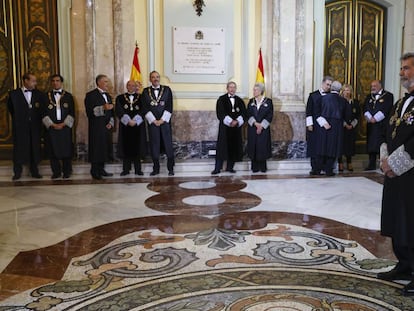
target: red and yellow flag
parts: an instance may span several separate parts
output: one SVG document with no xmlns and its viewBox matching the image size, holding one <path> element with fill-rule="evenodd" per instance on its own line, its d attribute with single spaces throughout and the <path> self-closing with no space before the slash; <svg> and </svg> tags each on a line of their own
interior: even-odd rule
<svg viewBox="0 0 414 311">
<path fill-rule="evenodd" d="M 263 83 L 264 85 L 264 72 L 263 61 L 262 56 L 261 49 L 259 49 L 259 57 L 257 70 L 256 75 L 256 83 Z"/>
<path fill-rule="evenodd" d="M 142 79 L 140 67 L 138 57 L 139 49 L 137 45 L 134 52 L 134 54 L 133 61 L 131 70 L 130 79 L 131 80 L 139 82 L 142 84 Z"/>
</svg>

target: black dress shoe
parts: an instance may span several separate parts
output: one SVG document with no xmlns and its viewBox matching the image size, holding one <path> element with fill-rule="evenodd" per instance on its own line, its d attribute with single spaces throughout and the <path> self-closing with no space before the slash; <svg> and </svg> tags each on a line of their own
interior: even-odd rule
<svg viewBox="0 0 414 311">
<path fill-rule="evenodd" d="M 159 174 L 159 171 L 152 171 L 150 174 L 150 176 L 155 176 Z"/>
<path fill-rule="evenodd" d="M 17 174 L 13 176 L 12 179 L 13 181 L 18 180 L 21 178 L 21 174 Z"/>
<path fill-rule="evenodd" d="M 235 173 L 237 172 L 233 169 L 226 169 L 226 171 L 231 173 Z"/>
<path fill-rule="evenodd" d="M 260 171 L 256 169 L 251 171 L 254 173 L 256 173 Z"/>
<path fill-rule="evenodd" d="M 41 179 L 44 177 L 38 173 L 35 173 L 31 175 L 33 178 Z"/>
<path fill-rule="evenodd" d="M 383 280 L 389 281 L 400 280 L 412 280 L 411 272 L 406 270 L 402 270 L 401 268 L 396 267 L 391 270 L 387 272 L 382 272 L 377 274 L 377 278 Z"/>
<path fill-rule="evenodd" d="M 216 175 L 220 173 L 220 170 L 214 170 L 210 173 L 213 175 Z"/>
<path fill-rule="evenodd" d="M 101 176 L 108 177 L 114 176 L 113 175 L 113 173 L 109 173 L 105 171 L 104 170 L 101 174 Z"/>
<path fill-rule="evenodd" d="M 129 174 L 129 172 L 127 171 L 122 171 L 120 174 L 120 176 L 125 176 Z"/>
<path fill-rule="evenodd" d="M 404 296 L 414 296 L 414 280 L 411 281 L 411 282 L 404 286 L 404 288 L 402 290 Z"/>
<path fill-rule="evenodd" d="M 266 170 L 261 170 L 262 173 L 266 173 L 268 171 Z"/>
<path fill-rule="evenodd" d="M 172 170 L 168 172 L 168 176 L 174 176 L 174 170 L 173 172 Z"/>
<path fill-rule="evenodd" d="M 59 174 L 53 174 L 51 177 L 51 179 L 55 179 L 60 178 L 61 175 Z"/>
<path fill-rule="evenodd" d="M 137 171 L 136 170 L 135 175 L 143 176 L 145 174 L 141 171 Z"/>
<path fill-rule="evenodd" d="M 309 172 L 309 175 L 313 176 L 317 176 L 322 175 L 321 172 L 316 171 L 312 170 Z"/>
<path fill-rule="evenodd" d="M 372 171 L 377 169 L 374 167 L 367 167 L 363 170 L 366 171 Z"/>
<path fill-rule="evenodd" d="M 91 175 L 93 179 L 98 180 L 102 180 L 102 176 L 100 175 L 93 174 Z"/>
<path fill-rule="evenodd" d="M 326 176 L 329 177 L 330 177 L 337 175 L 333 172 L 326 172 Z"/>
<path fill-rule="evenodd" d="M 70 178 L 70 174 L 63 174 L 63 179 L 67 179 Z"/>
</svg>

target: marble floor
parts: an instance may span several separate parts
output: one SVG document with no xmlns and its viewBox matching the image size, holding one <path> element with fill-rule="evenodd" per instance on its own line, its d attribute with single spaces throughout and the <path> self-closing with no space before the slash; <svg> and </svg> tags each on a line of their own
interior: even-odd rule
<svg viewBox="0 0 414 311">
<path fill-rule="evenodd" d="M 128 176 L 124 179 L 118 176 L 98 181 L 91 180 L 88 175 L 77 175 L 69 180 L 58 180 L 25 178 L 17 182 L 11 182 L 9 177 L 0 177 L 0 301 L 11 299 L 28 290 L 64 279 L 68 274 L 68 268 L 74 258 L 95 252 L 105 246 L 111 245 L 117 239 L 141 230 L 174 235 L 214 229 L 221 230 L 256 230 L 266 228 L 272 224 L 281 224 L 293 226 L 333 237 L 357 242 L 372 256 L 392 263 L 393 258 L 389 240 L 379 234 L 382 175 L 377 172 L 357 172 L 341 174 L 334 177 L 311 177 L 306 174 L 279 174 L 271 171 L 266 174 L 254 174 L 245 171 L 234 174 L 226 173 L 211 177 L 208 172 L 188 174 L 178 172 L 174 177 L 160 176 L 154 178 L 147 175 L 143 177 Z"/>
</svg>

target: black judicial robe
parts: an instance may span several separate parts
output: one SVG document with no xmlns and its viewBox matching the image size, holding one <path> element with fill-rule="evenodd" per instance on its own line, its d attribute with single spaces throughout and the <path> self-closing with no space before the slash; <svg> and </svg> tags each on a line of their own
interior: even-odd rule
<svg viewBox="0 0 414 311">
<path fill-rule="evenodd" d="M 13 159 L 14 163 L 25 164 L 30 162 L 30 153 L 33 157 L 32 161 L 37 164 L 41 159 L 41 148 L 42 110 L 47 101 L 46 95 L 42 92 L 36 89 L 32 91 L 31 104 L 28 104 L 21 88 L 20 88 L 10 91 L 7 103 L 7 107 L 12 119 L 13 149 Z"/>
<path fill-rule="evenodd" d="M 392 178 L 385 176 L 383 191 L 381 221 L 381 235 L 392 237 L 399 245 L 414 247 L 414 200 L 412 195 L 414 182 L 414 167 L 400 176 Z M 386 137 L 387 149 L 390 156 L 399 146 L 404 145 L 405 150 L 410 156 L 414 160 L 414 99 L 409 105 L 405 111 L 404 116 L 400 122 L 393 118 L 396 111 L 399 117 L 405 98 L 401 103 L 394 106 L 390 114 L 390 119 L 387 123 Z M 395 137 L 392 135 L 395 130 Z"/>
<path fill-rule="evenodd" d="M 355 155 L 355 148 L 357 129 L 356 127 L 349 130 L 344 127 L 343 142 L 343 150 L 342 154 L 346 156 L 351 156 Z M 359 102 L 356 100 L 352 100 L 345 104 L 345 112 L 344 121 L 349 125 L 356 119 L 359 123 L 361 111 Z"/>
<path fill-rule="evenodd" d="M 142 110 L 139 103 L 139 94 L 134 94 L 134 98 L 132 104 L 129 100 L 129 93 L 123 93 L 125 94 L 118 95 L 116 99 L 115 112 L 119 120 L 118 144 L 117 153 L 119 158 L 143 158 L 146 153 L 146 133 L 144 117 L 142 114 Z M 129 116 L 131 120 L 138 115 L 144 119 L 142 123 L 133 127 L 124 125 L 121 121 L 121 118 L 125 115 Z"/>
<path fill-rule="evenodd" d="M 84 102 L 89 125 L 88 128 L 88 160 L 92 163 L 102 163 L 109 160 L 110 140 L 110 136 L 112 132 L 112 129 L 107 129 L 105 125 L 109 124 L 114 115 L 113 110 L 105 110 L 103 116 L 97 116 L 93 113 L 95 107 L 103 106 L 106 102 L 103 96 L 98 89 L 94 89 L 86 94 Z M 107 95 L 108 102 L 112 103 L 111 95 Z"/>
<path fill-rule="evenodd" d="M 72 127 L 66 126 L 60 130 L 56 130 L 51 127 L 47 128 L 46 144 L 49 154 L 52 155 L 58 159 L 72 158 L 73 152 Z M 52 122 L 56 124 L 65 122 L 66 118 L 71 117 L 74 121 L 75 111 L 74 102 L 72 94 L 64 90 L 63 90 L 60 98 L 61 120 L 57 120 L 56 112 L 57 108 L 55 98 L 52 91 L 47 92 L 48 102 L 44 110 L 43 117 L 48 116 Z"/>
<path fill-rule="evenodd" d="M 343 128 L 345 105 L 347 104 L 346 100 L 337 93 L 329 93 L 322 97 L 320 104 L 320 112 L 317 112 L 317 117 L 323 117 L 332 126 L 328 130 L 316 123 L 320 128 L 318 136 L 317 147 L 317 154 L 323 156 L 332 157 L 336 158 L 342 155 L 343 133 Z"/>
<path fill-rule="evenodd" d="M 157 121 L 162 118 L 165 110 L 172 114 L 173 112 L 173 102 L 172 91 L 168 86 L 160 85 L 160 90 L 157 98 L 156 99 L 151 86 L 144 89 L 140 97 L 141 107 L 142 107 L 144 117 L 147 113 L 151 112 Z M 148 125 L 148 131 L 151 155 L 153 159 L 158 159 L 161 152 L 165 152 L 168 158 L 173 158 L 174 156 L 172 140 L 172 135 L 171 118 L 170 121 L 163 124 L 159 127 L 152 123 Z"/>
<path fill-rule="evenodd" d="M 224 124 L 225 117 L 228 116 L 234 120 L 240 117 L 242 117 L 245 122 L 247 114 L 245 105 L 242 99 L 238 96 L 234 96 L 235 103 L 233 108 L 228 94 L 224 94 L 218 98 L 216 105 L 216 114 L 219 121 L 220 121 L 219 126 L 216 150 L 216 157 L 223 160 L 237 161 L 241 161 L 243 157 L 242 126 L 238 127 L 230 127 Z"/>
<path fill-rule="evenodd" d="M 314 157 L 318 154 L 316 153 L 317 147 L 318 133 L 320 129 L 316 120 L 316 109 L 322 98 L 323 97 L 319 90 L 310 93 L 308 99 L 306 109 L 306 117 L 312 117 L 313 123 L 313 131 L 306 131 L 307 149 L 307 157 Z"/>
<path fill-rule="evenodd" d="M 379 153 L 380 146 L 385 140 L 386 123 L 388 122 L 389 114 L 394 102 L 393 94 L 384 90 L 377 100 L 374 95 L 370 94 L 366 97 L 364 104 L 364 113 L 369 112 L 373 116 L 380 111 L 384 114 L 385 118 L 382 121 L 374 123 L 367 123 L 367 141 L 366 145 L 368 153 Z"/>
<path fill-rule="evenodd" d="M 247 134 L 248 138 L 247 149 L 247 153 L 250 159 L 257 161 L 264 161 L 272 156 L 271 140 L 271 136 L 270 125 L 267 129 L 263 129 L 263 130 L 259 136 L 256 132 L 256 127 L 249 124 Z M 248 103 L 247 108 L 247 117 L 249 120 L 252 116 L 259 123 L 266 119 L 270 124 L 273 118 L 273 104 L 270 98 L 265 97 L 258 110 L 257 107 L 255 98 L 251 98 Z"/>
</svg>

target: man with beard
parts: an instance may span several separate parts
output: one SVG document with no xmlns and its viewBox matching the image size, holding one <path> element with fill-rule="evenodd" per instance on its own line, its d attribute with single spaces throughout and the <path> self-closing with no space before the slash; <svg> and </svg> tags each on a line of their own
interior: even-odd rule
<svg viewBox="0 0 414 311">
<path fill-rule="evenodd" d="M 169 176 L 174 176 L 174 154 L 172 140 L 172 134 L 171 119 L 173 111 L 173 102 L 172 91 L 168 86 L 160 85 L 160 74 L 156 71 L 152 71 L 150 74 L 150 78 L 151 86 L 144 89 L 140 97 L 141 106 L 146 119 L 148 123 L 149 141 L 151 155 L 153 162 L 153 171 L 149 174 L 152 176 L 158 175 L 160 171 L 160 164 L 159 160 L 161 151 L 164 151 L 167 156 L 167 167 Z"/>
<path fill-rule="evenodd" d="M 367 171 L 376 169 L 377 154 L 379 154 L 380 146 L 385 140 L 386 123 L 388 120 L 389 114 L 394 102 L 393 94 L 383 89 L 381 81 L 375 80 L 371 82 L 371 93 L 366 97 L 364 105 L 364 113 L 367 123 L 367 140 L 366 144 L 369 157 L 369 163 L 365 170 Z"/>
<path fill-rule="evenodd" d="M 246 117 L 246 108 L 242 99 L 236 95 L 235 95 L 237 87 L 236 82 L 229 82 L 227 85 L 227 93 L 219 97 L 216 104 L 216 111 L 217 117 L 220 122 L 219 126 L 216 152 L 215 169 L 210 173 L 213 175 L 220 173 L 224 161 L 227 161 L 226 170 L 231 173 L 235 173 L 234 167 L 235 161 L 241 161 L 243 156 L 242 127 Z"/>
<path fill-rule="evenodd" d="M 139 104 L 138 84 L 135 81 L 129 80 L 126 85 L 127 92 L 117 96 L 116 101 L 115 110 L 116 114 L 119 119 L 119 126 L 118 147 L 117 149 L 118 155 L 123 161 L 123 168 L 120 175 L 123 176 L 128 175 L 131 168 L 131 164 L 134 164 L 135 175 L 143 176 L 141 168 L 141 158 L 145 155 L 146 143 L 145 123 L 143 121 L 142 115 L 142 110 Z"/>
<path fill-rule="evenodd" d="M 403 288 L 403 295 L 414 295 L 414 213 L 412 191 L 412 186 L 414 182 L 414 62 L 414 53 L 406 53 L 401 58 L 401 67 L 400 74 L 402 86 L 408 90 L 407 94 L 394 105 L 391 111 L 390 118 L 387 122 L 386 142 L 381 145 L 380 154 L 380 167 L 385 175 L 383 190 L 381 222 L 381 235 L 391 237 L 394 254 L 398 260 L 397 264 L 391 271 L 378 274 L 378 278 L 385 280 L 407 280 L 411 281 Z"/>
</svg>

